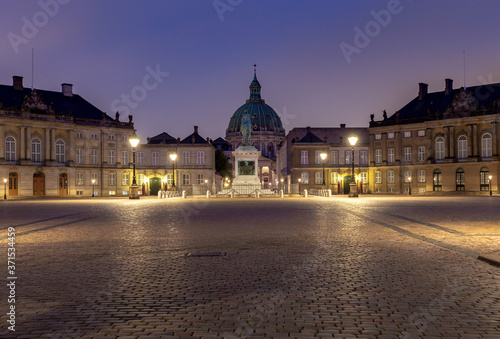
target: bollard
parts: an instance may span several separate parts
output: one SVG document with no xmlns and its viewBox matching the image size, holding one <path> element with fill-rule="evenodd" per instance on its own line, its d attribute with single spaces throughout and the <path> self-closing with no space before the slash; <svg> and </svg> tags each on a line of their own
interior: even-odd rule
<svg viewBox="0 0 500 339">
<path fill-rule="evenodd" d="M 233 189 L 231 192 L 231 198 L 235 198 L 235 192 Z"/>
<path fill-rule="evenodd" d="M 308 196 L 307 189 L 304 189 L 304 197 L 307 198 Z"/>
<path fill-rule="evenodd" d="M 331 189 L 328 189 L 327 192 L 327 197 L 331 197 L 332 191 L 331 193 Z"/>
<path fill-rule="evenodd" d="M 256 190 L 255 195 L 256 198 L 259 198 L 259 192 L 260 191 Z"/>
<path fill-rule="evenodd" d="M 284 196 L 283 190 L 280 190 L 279 193 L 280 198 L 283 198 Z"/>
<path fill-rule="evenodd" d="M 182 191 L 182 197 L 183 199 L 186 198 L 186 191 Z"/>
<path fill-rule="evenodd" d="M 206 198 L 210 198 L 210 192 L 208 189 L 206 193 Z"/>
</svg>

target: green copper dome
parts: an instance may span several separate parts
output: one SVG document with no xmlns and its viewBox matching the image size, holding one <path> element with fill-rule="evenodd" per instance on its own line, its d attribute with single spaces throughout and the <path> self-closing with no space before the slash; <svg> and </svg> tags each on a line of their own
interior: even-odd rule
<svg viewBox="0 0 500 339">
<path fill-rule="evenodd" d="M 254 72 L 254 77 L 249 87 L 250 89 L 250 97 L 245 104 L 238 108 L 231 118 L 228 127 L 226 131 L 226 135 L 232 134 L 235 135 L 239 134 L 242 114 L 246 111 L 248 111 L 250 115 L 253 128 L 253 132 L 273 132 L 273 134 L 284 135 L 285 131 L 280 118 L 271 106 L 267 105 L 263 99 L 261 99 L 261 86 Z"/>
</svg>

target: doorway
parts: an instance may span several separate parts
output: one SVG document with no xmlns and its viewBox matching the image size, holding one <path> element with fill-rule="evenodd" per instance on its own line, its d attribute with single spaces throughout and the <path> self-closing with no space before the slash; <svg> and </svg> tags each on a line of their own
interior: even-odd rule
<svg viewBox="0 0 500 339">
<path fill-rule="evenodd" d="M 33 195 L 40 196 L 45 195 L 45 177 L 43 173 L 41 172 L 36 172 L 33 176 Z"/>
<path fill-rule="evenodd" d="M 59 195 L 67 195 L 68 193 L 68 175 L 65 173 L 61 173 L 59 176 Z"/>
</svg>

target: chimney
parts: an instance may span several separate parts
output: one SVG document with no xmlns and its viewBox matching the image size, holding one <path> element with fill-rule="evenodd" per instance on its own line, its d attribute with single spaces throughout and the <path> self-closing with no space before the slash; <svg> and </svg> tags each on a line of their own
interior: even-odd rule
<svg viewBox="0 0 500 339">
<path fill-rule="evenodd" d="M 71 97 L 73 96 L 72 87 L 73 86 L 72 84 L 64 83 L 60 85 L 62 86 L 62 92 L 64 96 L 67 96 Z"/>
<path fill-rule="evenodd" d="M 13 86 L 14 90 L 23 90 L 23 77 L 19 76 L 13 76 Z"/>
<path fill-rule="evenodd" d="M 423 83 L 419 83 L 419 92 L 418 96 L 419 100 L 422 100 L 428 93 L 428 84 Z"/>
<path fill-rule="evenodd" d="M 198 126 L 194 126 L 194 133 L 198 134 Z"/>
<path fill-rule="evenodd" d="M 445 95 L 451 94 L 453 90 L 453 80 L 448 78 L 446 79 L 445 80 Z"/>
<path fill-rule="evenodd" d="M 345 128 L 346 126 L 346 124 L 340 124 L 340 128 Z"/>
</svg>

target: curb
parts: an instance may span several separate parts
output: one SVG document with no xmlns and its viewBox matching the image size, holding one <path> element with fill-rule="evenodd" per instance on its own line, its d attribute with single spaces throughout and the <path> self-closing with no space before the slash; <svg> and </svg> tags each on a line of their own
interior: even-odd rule
<svg viewBox="0 0 500 339">
<path fill-rule="evenodd" d="M 491 253 L 478 255 L 478 259 L 486 262 L 496 266 L 500 266 L 500 252 L 495 252 Z"/>
</svg>

